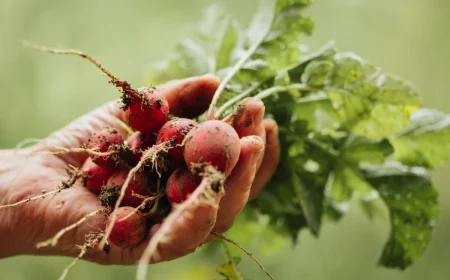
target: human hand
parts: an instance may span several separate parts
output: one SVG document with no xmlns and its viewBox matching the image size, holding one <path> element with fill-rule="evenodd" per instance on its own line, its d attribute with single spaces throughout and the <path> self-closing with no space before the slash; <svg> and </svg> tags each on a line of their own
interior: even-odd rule
<svg viewBox="0 0 450 280">
<path fill-rule="evenodd" d="M 241 138 L 241 150 L 239 160 L 225 184 L 225 196 L 220 199 L 219 208 L 207 207 L 192 207 L 181 216 L 174 225 L 172 237 L 159 247 L 159 259 L 152 259 L 152 262 L 171 260 L 193 252 L 202 243 L 211 239 L 210 231 L 223 232 L 230 228 L 239 212 L 243 209 L 249 198 L 255 197 L 273 174 L 278 163 L 279 155 L 279 147 L 276 122 L 269 120 L 263 120 L 264 106 L 260 100 L 246 99 L 241 104 L 232 123 Z M 81 182 L 77 182 L 74 186 L 57 194 L 53 197 L 48 197 L 20 205 L 16 207 L 0 209 L 0 249 L 0 256 L 4 257 L 21 254 L 31 254 L 77 256 L 79 251 L 76 245 L 83 245 L 86 233 L 104 231 L 106 217 L 99 215 L 91 217 L 88 222 L 83 224 L 62 236 L 56 246 L 37 249 L 35 244 L 51 237 L 61 229 L 72 224 L 101 207 L 98 197 L 83 186 Z M 67 179 L 66 170 L 70 166 L 80 167 L 87 158 L 86 154 L 74 154 L 54 155 L 36 154 L 30 157 L 30 153 L 55 147 L 69 148 L 84 144 L 93 133 L 104 127 L 115 127 L 124 137 L 127 133 L 119 126 L 115 118 L 125 121 L 125 115 L 117 101 L 113 101 L 76 120 L 61 130 L 56 132 L 36 146 L 27 149 L 0 151 L 0 205 L 13 203 L 55 189 L 62 181 Z M 210 74 L 209 75 L 174 81 L 156 88 L 166 96 L 172 114 L 181 117 L 194 117 L 206 110 L 219 83 L 218 79 Z M 84 259 L 104 264 L 136 264 L 148 242 L 162 225 L 152 225 L 149 236 L 137 246 L 123 249 L 112 245 L 108 255 L 99 250 L 91 250 L 85 255 Z"/>
</svg>

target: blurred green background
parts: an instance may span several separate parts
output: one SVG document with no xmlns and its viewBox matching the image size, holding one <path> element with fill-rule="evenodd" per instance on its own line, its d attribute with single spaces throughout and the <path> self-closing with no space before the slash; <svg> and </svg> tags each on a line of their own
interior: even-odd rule
<svg viewBox="0 0 450 280">
<path fill-rule="evenodd" d="M 20 47 L 17 43 L 17 38 L 25 38 L 50 46 L 81 49 L 95 56 L 119 77 L 126 79 L 136 86 L 141 85 L 146 67 L 153 61 L 164 58 L 179 40 L 193 31 L 203 9 L 211 3 L 221 4 L 243 22 L 247 22 L 255 9 L 257 0 L 164 0 L 114 1 L 0 0 L 0 148 L 11 148 L 24 138 L 41 138 L 101 104 L 117 96 L 117 92 L 93 66 L 79 58 L 58 56 L 41 53 Z M 450 4 L 448 0 L 318 0 L 307 12 L 315 18 L 317 27 L 313 37 L 306 40 L 314 50 L 333 38 L 341 50 L 351 50 L 385 69 L 414 82 L 423 95 L 426 106 L 450 113 L 449 77 L 450 57 L 450 37 L 448 33 Z M 447 241 L 450 236 L 450 192 L 446 183 L 450 181 L 450 164 L 434 174 L 435 182 L 441 194 L 442 209 L 433 239 L 426 253 L 410 268 L 403 272 L 376 267 L 376 263 L 389 230 L 387 220 L 379 219 L 369 222 L 355 206 L 340 224 L 325 224 L 320 240 L 315 239 L 307 232 L 301 233 L 299 245 L 294 249 L 287 245 L 278 253 L 270 256 L 255 253 L 277 280 L 304 279 L 412 279 L 450 279 L 450 246 Z M 222 254 L 212 257 L 200 251 L 190 256 L 176 261 L 151 266 L 149 279 L 221 279 L 214 275 L 215 267 L 224 261 Z M 70 262 L 70 258 L 26 256 L 0 260 L 0 279 L 57 279 L 65 266 Z M 103 266 L 81 262 L 70 273 L 67 279 L 134 279 L 135 267 Z M 248 279 L 265 279 L 254 263 L 245 258 L 240 267 Z M 251 250 L 260 252 L 254 245 Z"/>
</svg>

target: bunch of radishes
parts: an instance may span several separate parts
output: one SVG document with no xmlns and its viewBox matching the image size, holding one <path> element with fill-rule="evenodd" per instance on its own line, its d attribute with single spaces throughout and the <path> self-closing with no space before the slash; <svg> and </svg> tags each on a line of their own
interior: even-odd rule
<svg viewBox="0 0 450 280">
<path fill-rule="evenodd" d="M 126 140 L 113 128 L 104 128 L 92 135 L 85 147 L 91 154 L 82 167 L 82 174 L 84 185 L 99 196 L 102 204 L 106 209 L 115 209 L 108 218 L 107 225 L 108 241 L 119 247 L 135 246 L 144 238 L 146 231 L 152 224 L 160 222 L 170 211 L 171 207 L 183 202 L 201 183 L 203 167 L 210 165 L 227 177 L 237 162 L 240 151 L 239 137 L 233 127 L 223 121 L 215 120 L 207 120 L 200 124 L 191 119 L 170 117 L 168 103 L 165 97 L 157 89 L 150 87 L 141 88 L 135 91 L 125 86 L 122 101 L 128 124 L 134 131 Z"/>
<path fill-rule="evenodd" d="M 69 179 L 65 180 L 54 190 L 7 205 L 0 205 L 0 209 L 13 207 L 52 195 L 71 188 L 77 180 L 82 179 L 84 186 L 97 195 L 102 207 L 88 214 L 76 222 L 62 229 L 53 237 L 36 245 L 37 248 L 56 245 L 61 236 L 85 222 L 94 215 L 103 214 L 107 216 L 105 232 L 85 235 L 85 245 L 79 246 L 80 252 L 76 259 L 65 269 L 60 279 L 64 278 L 70 268 L 89 250 L 96 247 L 108 253 L 110 243 L 121 248 L 133 247 L 140 243 L 155 225 L 159 225 L 157 232 L 153 232 L 139 262 L 138 275 L 139 279 L 145 279 L 146 267 L 153 257 L 158 258 L 158 248 L 172 231 L 172 227 L 190 207 L 203 206 L 217 208 L 219 199 L 224 195 L 225 180 L 231 173 L 238 161 L 241 150 L 240 138 L 237 131 L 227 122 L 232 122 L 235 115 L 231 114 L 222 120 L 218 120 L 220 113 L 216 112 L 216 106 L 221 93 L 231 78 L 225 78 L 216 90 L 203 121 L 199 123 L 193 119 L 172 117 L 169 113 L 169 101 L 155 87 L 143 87 L 135 90 L 128 83 L 117 78 L 91 56 L 75 50 L 58 50 L 26 43 L 27 46 L 51 53 L 76 55 L 88 60 L 94 64 L 109 77 L 112 84 L 122 91 L 121 108 L 125 113 L 127 124 L 120 123 L 129 133 L 125 140 L 119 131 L 113 128 L 105 127 L 94 133 L 87 142 L 78 147 L 66 148 L 50 147 L 57 151 L 39 150 L 35 152 L 55 154 L 78 153 L 90 154 L 82 166 L 72 166 L 68 169 Z M 247 253 L 271 279 L 273 279 L 252 255 L 241 246 L 217 232 L 211 230 L 210 234 L 232 243 Z"/>
</svg>

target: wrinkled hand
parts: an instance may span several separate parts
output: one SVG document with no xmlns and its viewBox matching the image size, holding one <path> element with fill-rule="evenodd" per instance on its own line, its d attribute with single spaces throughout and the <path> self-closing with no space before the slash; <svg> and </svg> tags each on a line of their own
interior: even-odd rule
<svg viewBox="0 0 450 280">
<path fill-rule="evenodd" d="M 269 120 L 263 120 L 264 106 L 260 100 L 246 99 L 241 104 L 232 123 L 241 138 L 241 150 L 239 160 L 232 173 L 226 180 L 225 195 L 221 200 L 218 208 L 198 209 L 192 208 L 177 221 L 172 238 L 164 244 L 165 248 L 160 248 L 160 259 L 154 261 L 169 260 L 180 257 L 194 251 L 202 243 L 211 239 L 209 231 L 223 232 L 230 228 L 239 212 L 243 209 L 249 198 L 255 197 L 275 171 L 279 157 L 279 147 L 276 122 Z M 53 197 L 47 197 L 12 208 L 0 209 L 0 256 L 4 257 L 21 254 L 34 254 L 75 256 L 80 252 L 76 245 L 83 245 L 85 234 L 104 232 L 106 217 L 98 214 L 77 228 L 68 232 L 61 238 L 56 246 L 36 249 L 35 244 L 50 238 L 61 229 L 77 221 L 89 213 L 101 207 L 98 197 L 82 186 L 81 182 L 77 182 L 71 189 L 65 190 Z M 30 156 L 30 151 L 59 147 L 69 148 L 84 144 L 94 132 L 106 126 L 116 128 L 125 136 L 126 132 L 120 127 L 114 117 L 125 121 L 125 115 L 117 101 L 113 101 L 71 123 L 65 128 L 51 135 L 40 144 L 34 147 L 15 151 L 0 151 L 0 205 L 9 204 L 55 189 L 67 176 L 65 169 L 71 165 L 79 168 L 87 158 L 86 154 L 46 155 L 42 154 Z M 210 74 L 205 76 L 173 81 L 157 87 L 166 97 L 169 103 L 171 113 L 177 116 L 193 118 L 206 110 L 219 83 L 218 79 Z M 90 250 L 84 258 L 101 264 L 136 264 L 153 233 L 136 247 L 123 249 L 111 245 L 109 255 L 97 250 Z M 156 232 L 161 225 L 154 225 L 150 232 Z"/>
</svg>

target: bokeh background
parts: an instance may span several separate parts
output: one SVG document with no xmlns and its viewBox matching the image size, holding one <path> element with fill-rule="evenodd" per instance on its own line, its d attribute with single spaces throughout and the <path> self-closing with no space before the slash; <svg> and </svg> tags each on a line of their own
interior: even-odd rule
<svg viewBox="0 0 450 280">
<path fill-rule="evenodd" d="M 17 39 L 26 38 L 46 45 L 81 49 L 95 56 L 116 74 L 137 86 L 142 84 L 146 67 L 153 61 L 164 58 L 179 39 L 192 33 L 203 9 L 211 3 L 221 4 L 245 24 L 256 8 L 256 0 L 163 0 L 137 0 L 133 1 L 89 0 L 66 1 L 50 0 L 0 0 L 0 148 L 12 148 L 24 138 L 41 138 L 101 104 L 117 96 L 117 92 L 92 65 L 78 58 L 45 54 L 23 48 L 17 44 Z M 448 31 L 450 24 L 450 0 L 318 0 L 307 12 L 315 18 L 317 27 L 313 37 L 306 40 L 314 50 L 333 38 L 341 49 L 354 51 L 384 69 L 414 82 L 423 95 L 426 106 L 450 113 L 450 37 Z M 450 279 L 450 191 L 447 186 L 450 181 L 450 164 L 434 173 L 435 182 L 441 194 L 442 211 L 438 221 L 433 240 L 425 254 L 410 268 L 403 272 L 377 267 L 376 263 L 389 230 L 387 219 L 367 220 L 358 207 L 353 207 L 349 214 L 338 224 L 326 224 L 319 239 L 315 239 L 307 232 L 301 233 L 299 245 L 295 248 L 287 245 L 274 255 L 256 254 L 278 280 L 305 279 L 411 279 Z M 149 279 L 221 279 L 214 274 L 216 266 L 225 260 L 222 255 L 211 256 L 201 250 L 191 256 L 168 263 L 151 266 Z M 57 279 L 65 266 L 70 262 L 70 258 L 22 256 L 0 260 L 0 279 Z M 134 279 L 135 267 L 101 266 L 81 261 L 70 273 L 67 279 Z M 245 258 L 241 265 L 243 273 L 250 279 L 265 279 L 254 263 Z M 259 252 L 258 248 L 250 246 L 251 250 Z"/>
</svg>

